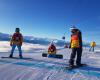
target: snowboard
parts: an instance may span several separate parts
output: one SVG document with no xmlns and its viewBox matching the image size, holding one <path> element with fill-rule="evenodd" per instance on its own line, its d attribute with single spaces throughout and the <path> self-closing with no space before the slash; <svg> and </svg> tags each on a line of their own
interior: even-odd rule
<svg viewBox="0 0 100 80">
<path fill-rule="evenodd" d="M 54 58 L 63 59 L 63 55 L 59 54 L 55 54 L 55 56 L 53 57 L 49 57 L 50 58 Z M 48 57 L 48 55 L 50 54 L 46 53 L 42 53 L 42 57 Z"/>
<path fill-rule="evenodd" d="M 65 70 L 71 70 L 83 67 L 87 66 L 87 64 L 82 64 L 84 65 L 80 66 L 75 65 L 72 67 L 69 66 L 65 67 Z"/>
<path fill-rule="evenodd" d="M 32 59 L 30 58 L 26 58 L 14 57 L 3 57 L 5 56 L 1 57 L 1 58 L 5 58 L 14 59 L 23 59 L 27 60 L 28 59 Z"/>
</svg>

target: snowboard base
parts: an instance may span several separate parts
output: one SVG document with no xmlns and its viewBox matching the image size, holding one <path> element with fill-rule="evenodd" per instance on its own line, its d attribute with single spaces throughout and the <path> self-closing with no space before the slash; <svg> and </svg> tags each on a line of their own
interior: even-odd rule
<svg viewBox="0 0 100 80">
<path fill-rule="evenodd" d="M 1 58 L 5 58 L 16 59 L 32 59 L 30 58 L 26 58 L 14 57 L 3 57 L 5 56 L 1 57 Z"/>
<path fill-rule="evenodd" d="M 63 59 L 63 55 L 60 54 L 50 55 L 47 53 L 42 53 L 42 57 L 56 58 Z"/>
</svg>

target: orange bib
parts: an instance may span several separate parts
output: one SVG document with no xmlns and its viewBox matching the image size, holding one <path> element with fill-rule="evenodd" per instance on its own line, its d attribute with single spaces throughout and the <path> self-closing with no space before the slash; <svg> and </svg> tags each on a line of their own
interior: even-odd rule
<svg viewBox="0 0 100 80">
<path fill-rule="evenodd" d="M 77 33 L 76 35 L 72 35 L 71 40 L 71 48 L 79 48 L 80 47 L 79 44 L 79 39 Z"/>
</svg>

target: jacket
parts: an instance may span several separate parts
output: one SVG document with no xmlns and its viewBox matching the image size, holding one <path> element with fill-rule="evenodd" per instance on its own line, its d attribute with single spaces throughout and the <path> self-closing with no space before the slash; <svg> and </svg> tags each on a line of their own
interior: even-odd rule
<svg viewBox="0 0 100 80">
<path fill-rule="evenodd" d="M 10 41 L 10 44 L 12 45 L 16 44 L 14 45 L 22 45 L 23 41 L 23 37 L 21 33 L 14 33 Z"/>
<path fill-rule="evenodd" d="M 82 35 L 81 31 L 77 30 L 77 32 L 72 34 L 71 36 L 70 47 L 71 48 L 82 48 Z"/>
</svg>

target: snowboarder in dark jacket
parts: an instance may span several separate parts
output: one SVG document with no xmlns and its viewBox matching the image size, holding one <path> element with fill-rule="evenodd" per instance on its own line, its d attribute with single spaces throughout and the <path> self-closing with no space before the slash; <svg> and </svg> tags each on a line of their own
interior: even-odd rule
<svg viewBox="0 0 100 80">
<path fill-rule="evenodd" d="M 84 64 L 81 64 L 82 48 L 82 35 L 81 31 L 74 26 L 70 28 L 71 30 L 72 35 L 71 36 L 70 46 L 69 46 L 72 50 L 72 51 L 69 62 L 69 66 L 72 67 L 74 66 L 74 60 L 76 55 L 77 55 L 76 64 L 78 66 L 82 66 Z"/>
</svg>

